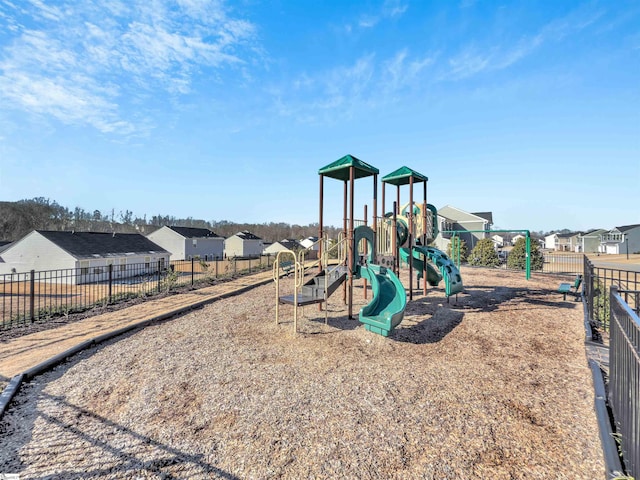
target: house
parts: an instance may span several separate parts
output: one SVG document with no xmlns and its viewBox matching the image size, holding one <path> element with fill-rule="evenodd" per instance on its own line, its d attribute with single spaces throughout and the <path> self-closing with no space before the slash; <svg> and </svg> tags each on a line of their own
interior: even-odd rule
<svg viewBox="0 0 640 480">
<path fill-rule="evenodd" d="M 495 234 L 491 237 L 491 238 L 494 243 L 494 245 L 496 249 L 501 248 L 505 245 L 505 242 L 503 237 L 499 235 Z"/>
<path fill-rule="evenodd" d="M 10 246 L 12 242 L 10 241 L 0 241 L 0 253 L 5 250 Z"/>
<path fill-rule="evenodd" d="M 198 259 L 207 260 L 222 259 L 224 252 L 224 237 L 218 235 L 206 228 L 196 228 L 172 226 L 164 226 L 159 229 L 147 235 L 147 238 L 171 253 L 171 260 L 185 260 Z"/>
<path fill-rule="evenodd" d="M 601 235 L 599 250 L 601 253 L 614 254 L 636 253 L 640 252 L 640 224 L 634 224 L 625 226 L 617 227 Z"/>
<path fill-rule="evenodd" d="M 515 245 L 517 241 L 521 239 L 525 239 L 526 238 L 525 236 L 520 234 L 516 234 L 516 235 L 512 237 L 511 241 L 511 245 Z"/>
<path fill-rule="evenodd" d="M 599 252 L 599 248 L 602 235 L 608 232 L 604 229 L 596 229 L 589 231 L 582 234 L 578 237 L 578 243 L 579 251 L 585 253 L 595 253 Z"/>
<path fill-rule="evenodd" d="M 68 269 L 69 273 L 62 276 L 69 283 L 91 283 L 109 280 L 109 270 L 112 270 L 112 278 L 123 278 L 141 275 L 163 269 L 169 264 L 170 253 L 141 234 L 132 234 L 35 230 L 11 245 L 0 255 L 0 273 L 23 273 L 31 270 L 42 271 Z"/>
<path fill-rule="evenodd" d="M 311 236 L 304 239 L 299 242 L 302 247 L 307 249 L 306 258 L 309 259 L 317 259 L 318 257 L 320 246 L 318 242 L 319 238 L 315 236 Z"/>
<path fill-rule="evenodd" d="M 579 251 L 579 236 L 583 234 L 580 232 L 571 232 L 567 233 L 552 233 L 546 236 L 545 237 L 545 248 L 551 250 L 560 251 L 575 252 Z"/>
<path fill-rule="evenodd" d="M 246 231 L 239 232 L 225 240 L 225 249 L 224 253 L 227 258 L 239 257 L 248 258 L 260 257 L 264 249 L 263 240 L 250 232 L 245 230 Z"/>
<path fill-rule="evenodd" d="M 439 232 L 434 242 L 439 249 L 446 250 L 452 236 L 452 231 L 457 231 L 457 233 L 467 245 L 469 251 L 474 248 L 478 240 L 485 238 L 489 238 L 489 231 L 493 223 L 492 212 L 487 212 L 469 213 L 455 207 L 448 205 L 438 210 L 438 224 Z"/>
<path fill-rule="evenodd" d="M 286 239 L 274 242 L 265 247 L 262 254 L 269 255 L 277 255 L 278 252 L 285 250 L 289 250 L 296 251 L 302 248 L 301 244 L 297 241 L 293 239 Z"/>
</svg>

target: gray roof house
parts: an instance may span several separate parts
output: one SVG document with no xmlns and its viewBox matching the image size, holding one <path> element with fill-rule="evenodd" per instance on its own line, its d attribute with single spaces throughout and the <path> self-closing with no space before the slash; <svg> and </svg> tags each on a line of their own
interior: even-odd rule
<svg viewBox="0 0 640 480">
<path fill-rule="evenodd" d="M 224 253 L 227 258 L 232 258 L 236 257 L 245 258 L 255 258 L 262 255 L 264 248 L 263 240 L 261 238 L 250 232 L 245 230 L 246 231 L 239 232 L 225 240 L 225 249 Z"/>
<path fill-rule="evenodd" d="M 224 252 L 224 237 L 221 236 L 206 228 L 198 228 L 171 226 L 164 226 L 159 229 L 147 235 L 147 238 L 159 245 L 171 253 L 171 260 L 185 260 L 198 259 L 207 260 L 222 259 Z"/>
<path fill-rule="evenodd" d="M 581 234 L 578 237 L 578 251 L 584 253 L 595 253 L 599 252 L 599 249 L 601 236 L 607 232 L 605 229 L 594 229 Z"/>
<path fill-rule="evenodd" d="M 55 231 L 34 230 L 21 239 L 11 244 L 0 256 L 0 273 L 23 273 L 32 270 L 39 271 L 69 269 L 75 270 L 76 276 L 69 272 L 66 277 L 69 283 L 90 283 L 107 280 L 108 270 L 112 269 L 113 278 L 121 278 L 140 275 L 168 265 L 170 253 L 140 234 L 101 233 L 93 232 Z"/>
<path fill-rule="evenodd" d="M 636 224 L 632 225 L 629 225 L 617 227 L 609 231 L 602 234 L 599 248 L 601 253 L 613 254 L 640 253 L 640 224 Z"/>
<path fill-rule="evenodd" d="M 492 212 L 486 212 L 470 213 L 453 206 L 447 205 L 438 210 L 438 222 L 439 232 L 434 242 L 437 247 L 445 251 L 452 235 L 446 231 L 463 231 L 457 235 L 466 242 L 469 251 L 474 247 L 478 240 L 485 238 L 489 238 L 488 230 L 490 230 L 493 223 Z M 470 232 L 464 232 L 465 230 Z"/>
<path fill-rule="evenodd" d="M 275 255 L 279 252 L 285 250 L 291 250 L 295 251 L 299 250 L 304 247 L 296 240 L 292 239 L 284 239 L 272 243 L 268 246 L 264 248 L 263 253 L 267 255 Z"/>
</svg>

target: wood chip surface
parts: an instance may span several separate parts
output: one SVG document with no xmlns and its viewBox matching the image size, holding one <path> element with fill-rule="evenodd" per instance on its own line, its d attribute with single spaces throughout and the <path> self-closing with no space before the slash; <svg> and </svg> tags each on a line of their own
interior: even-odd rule
<svg viewBox="0 0 640 480">
<path fill-rule="evenodd" d="M 25 385 L 0 423 L 0 473 L 20 473 L 22 479 L 112 478 L 259 479 L 275 478 L 432 479 L 604 479 L 604 467 L 593 403 L 593 386 L 585 355 L 582 304 L 556 294 L 558 277 L 536 275 L 528 282 L 522 273 L 462 268 L 465 292 L 447 303 L 442 288 L 430 288 L 427 297 L 416 291 L 401 325 L 388 339 L 366 331 L 356 318 L 360 306 L 365 305 L 361 280 L 355 288 L 355 320 L 348 320 L 340 289 L 329 301 L 328 325 L 316 306 L 305 307 L 298 320 L 299 334 L 293 334 L 293 308 L 280 306 L 280 324 L 275 324 L 275 286 L 270 284 L 150 327 L 87 351 Z M 407 271 L 403 271 L 403 283 L 408 287 Z M 282 293 L 292 286 L 286 278 Z"/>
</svg>

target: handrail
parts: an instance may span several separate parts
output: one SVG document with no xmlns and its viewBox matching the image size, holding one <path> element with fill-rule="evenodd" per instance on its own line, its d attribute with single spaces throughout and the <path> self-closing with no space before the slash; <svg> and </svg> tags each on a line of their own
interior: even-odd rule
<svg viewBox="0 0 640 480">
<path fill-rule="evenodd" d="M 325 236 L 323 238 L 325 242 L 325 248 L 323 248 L 323 253 L 321 261 L 322 266 L 325 271 L 324 280 L 324 299 L 323 299 L 325 306 L 325 326 L 328 322 L 328 280 L 329 276 L 346 262 L 347 254 L 346 242 L 347 238 L 344 232 L 340 232 L 336 243 L 329 248 L 329 239 Z M 335 249 L 337 250 L 338 263 L 332 268 L 330 268 L 329 261 L 329 252 Z"/>
<path fill-rule="evenodd" d="M 296 253 L 292 250 L 286 249 L 277 253 L 273 268 L 273 277 L 276 284 L 276 326 L 279 322 L 280 287 L 280 279 L 281 275 L 280 268 L 280 259 L 281 255 L 289 255 L 293 258 L 294 282 L 294 333 L 297 333 L 297 302 L 298 290 L 301 285 L 304 278 L 304 269 L 302 265 L 298 260 Z"/>
</svg>

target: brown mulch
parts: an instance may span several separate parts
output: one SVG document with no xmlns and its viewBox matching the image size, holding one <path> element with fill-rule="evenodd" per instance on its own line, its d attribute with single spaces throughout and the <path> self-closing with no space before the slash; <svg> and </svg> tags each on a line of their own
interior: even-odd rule
<svg viewBox="0 0 640 480">
<path fill-rule="evenodd" d="M 593 386 L 585 356 L 582 304 L 563 300 L 556 292 L 557 278 L 538 276 L 527 282 L 523 274 L 463 268 L 466 291 L 447 304 L 441 289 L 431 289 L 426 297 L 416 294 L 401 325 L 389 339 L 366 332 L 358 321 L 348 319 L 338 290 L 330 300 L 328 326 L 315 306 L 305 308 L 297 336 L 293 334 L 292 307 L 281 307 L 281 324 L 275 325 L 275 288 L 269 284 L 87 351 L 26 385 L 0 423 L 0 472 L 20 472 L 23 478 L 486 478 L 603 478 L 604 468 L 593 404 Z M 360 286 L 354 294 L 358 306 L 365 304 Z"/>
</svg>

